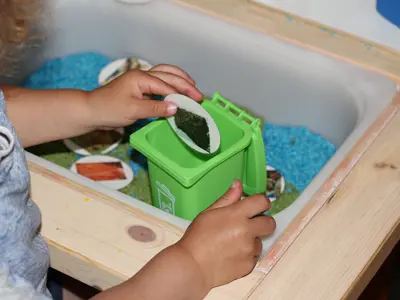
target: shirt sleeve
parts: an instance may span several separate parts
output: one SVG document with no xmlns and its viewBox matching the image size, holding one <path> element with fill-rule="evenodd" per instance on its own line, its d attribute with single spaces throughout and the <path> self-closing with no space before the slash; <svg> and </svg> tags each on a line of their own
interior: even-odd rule
<svg viewBox="0 0 400 300">
<path fill-rule="evenodd" d="M 10 280 L 9 273 L 4 266 L 0 268 L 0 299 L 3 300 L 51 300 L 52 298 L 48 295 L 39 293 L 32 285 L 21 278 L 17 278 L 13 277 L 13 280 Z"/>
<path fill-rule="evenodd" d="M 30 180 L 24 151 L 21 144 L 11 123 L 7 118 L 5 100 L 0 89 L 0 225 L 0 299 L 43 299 L 40 294 L 47 293 L 46 284 L 46 277 L 49 267 L 49 258 L 48 247 L 39 232 L 41 217 L 39 208 L 30 198 Z M 21 293 L 22 297 L 11 298 Z"/>
</svg>

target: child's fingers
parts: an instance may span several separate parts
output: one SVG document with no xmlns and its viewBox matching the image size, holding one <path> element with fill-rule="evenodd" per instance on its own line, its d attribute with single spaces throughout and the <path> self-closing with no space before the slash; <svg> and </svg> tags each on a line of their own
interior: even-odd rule
<svg viewBox="0 0 400 300">
<path fill-rule="evenodd" d="M 134 97 L 143 97 L 144 94 L 148 94 L 155 95 L 165 96 L 170 94 L 177 93 L 177 90 L 166 82 L 154 76 L 152 76 L 147 73 L 143 72 L 132 71 L 128 74 L 132 75 L 129 77 L 134 89 L 133 94 Z"/>
<path fill-rule="evenodd" d="M 150 72 L 154 71 L 171 73 L 184 78 L 189 81 L 192 85 L 195 85 L 195 81 L 183 70 L 178 67 L 171 65 L 165 64 L 161 64 L 154 67 L 149 70 Z"/>
<path fill-rule="evenodd" d="M 242 185 L 240 181 L 236 179 L 230 188 L 224 195 L 211 205 L 208 209 L 214 209 L 228 206 L 235 203 L 239 201 L 242 195 Z"/>
<path fill-rule="evenodd" d="M 159 78 L 164 81 L 173 86 L 178 86 L 184 84 L 186 88 L 190 87 L 191 88 L 195 87 L 195 85 L 184 77 L 172 73 L 159 71 L 148 71 L 148 74 Z"/>
<path fill-rule="evenodd" d="M 165 101 L 147 100 L 139 100 L 134 102 L 131 109 L 134 115 L 134 119 L 144 119 L 154 117 L 165 117 L 174 115 L 176 113 L 177 107 L 175 103 Z"/>
<path fill-rule="evenodd" d="M 264 195 L 255 195 L 246 198 L 235 204 L 238 214 L 243 215 L 248 218 L 251 218 L 268 210 L 269 209 L 271 204 L 268 198 Z"/>
<path fill-rule="evenodd" d="M 270 216 L 262 215 L 264 216 L 258 216 L 250 220 L 249 221 L 250 230 L 256 238 L 257 237 L 264 237 L 268 236 L 274 232 L 276 228 L 276 223 L 274 219 Z"/>
<path fill-rule="evenodd" d="M 257 237 L 257 238 L 254 239 L 254 244 L 255 242 L 254 249 L 254 256 L 258 261 L 258 257 L 261 255 L 262 251 L 262 244 L 261 239 Z"/>
<path fill-rule="evenodd" d="M 147 73 L 162 80 L 177 90 L 179 93 L 184 94 L 195 100 L 199 101 L 203 99 L 203 95 L 202 94 L 194 85 L 184 78 L 180 76 L 170 73 L 155 71 L 150 71 Z"/>
</svg>

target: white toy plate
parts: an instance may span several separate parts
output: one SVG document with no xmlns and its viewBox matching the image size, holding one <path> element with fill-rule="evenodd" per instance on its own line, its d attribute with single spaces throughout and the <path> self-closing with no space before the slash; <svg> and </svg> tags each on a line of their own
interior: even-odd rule
<svg viewBox="0 0 400 300">
<path fill-rule="evenodd" d="M 74 152 L 79 155 L 86 156 L 91 155 L 97 153 L 91 153 L 86 149 L 81 146 L 76 144 L 72 139 L 67 139 L 63 140 L 64 145 L 70 150 Z M 121 138 L 117 141 L 112 144 L 111 144 L 104 150 L 97 154 L 101 154 L 103 155 L 108 153 L 117 148 L 121 142 L 124 134 L 124 128 L 114 130 L 117 131 L 121 136 Z"/>
<path fill-rule="evenodd" d="M 209 131 L 210 145 L 210 153 L 198 146 L 190 139 L 188 135 L 178 128 L 177 127 L 175 121 L 175 117 L 173 116 L 167 118 L 170 125 L 174 131 L 183 142 L 191 148 L 196 151 L 203 154 L 213 154 L 219 149 L 220 145 L 220 134 L 217 126 L 215 122 L 209 114 L 199 103 L 188 97 L 180 94 L 170 94 L 163 100 L 175 103 L 178 107 L 187 111 L 198 115 L 202 117 L 206 120 L 208 127 Z"/>
<path fill-rule="evenodd" d="M 129 58 L 122 58 L 112 62 L 103 68 L 99 75 L 98 80 L 98 82 L 100 86 L 104 85 L 113 80 L 109 80 L 109 79 L 114 73 L 113 79 L 114 79 L 126 72 L 128 67 L 127 64 Z M 147 71 L 153 67 L 151 64 L 146 61 L 140 59 L 132 58 L 131 58 L 133 62 L 134 61 L 136 60 L 140 65 L 139 69 L 143 71 Z M 130 69 L 137 69 L 134 67 Z M 134 63 L 133 66 L 135 65 Z"/>
<path fill-rule="evenodd" d="M 276 169 L 272 167 L 267 165 L 266 167 L 267 175 L 267 179 L 268 177 L 268 172 L 275 172 L 279 173 L 280 177 L 278 180 L 279 182 L 280 180 L 280 191 L 281 195 L 284 191 L 285 189 L 285 180 L 284 178 Z M 275 201 L 277 199 L 275 191 L 268 192 L 267 190 L 266 194 L 268 198 L 269 198 L 271 202 Z"/>
<path fill-rule="evenodd" d="M 128 185 L 132 182 L 134 178 L 134 174 L 132 169 L 123 161 L 113 157 L 108 156 L 96 155 L 88 156 L 84 157 L 77 161 L 72 165 L 70 170 L 75 173 L 79 174 L 95 181 L 111 189 L 118 190 L 122 189 Z M 80 164 L 91 164 L 91 163 L 95 164 L 108 163 L 116 163 L 121 165 L 122 169 L 118 170 L 124 174 L 123 178 L 119 177 L 115 178 L 111 178 L 107 180 L 98 180 L 91 178 L 83 173 L 79 173 L 77 165 Z M 101 175 L 105 175 L 104 173 Z"/>
</svg>

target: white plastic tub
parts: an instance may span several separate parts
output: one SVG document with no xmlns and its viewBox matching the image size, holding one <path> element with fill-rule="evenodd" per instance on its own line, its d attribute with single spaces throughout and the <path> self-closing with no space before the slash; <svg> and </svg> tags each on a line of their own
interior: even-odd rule
<svg viewBox="0 0 400 300">
<path fill-rule="evenodd" d="M 46 59 L 83 51 L 97 51 L 116 58 L 132 55 L 141 57 L 153 64 L 166 63 L 178 65 L 190 73 L 204 93 L 209 96 L 218 91 L 239 105 L 249 108 L 255 115 L 260 116 L 272 123 L 305 126 L 334 143 L 340 149 L 296 201 L 287 209 L 276 215 L 277 232 L 263 243 L 265 252 L 305 205 L 370 125 L 390 102 L 395 92 L 395 85 L 391 80 L 379 75 L 345 63 L 225 22 L 162 0 L 140 5 L 128 5 L 110 0 L 53 0 L 52 20 L 53 26 L 42 57 L 34 59 L 36 68 Z M 118 192 L 113 191 L 28 153 L 28 159 L 67 177 L 94 188 L 119 200 L 139 208 L 179 226 L 187 226 L 187 222 L 162 212 L 157 209 Z"/>
</svg>

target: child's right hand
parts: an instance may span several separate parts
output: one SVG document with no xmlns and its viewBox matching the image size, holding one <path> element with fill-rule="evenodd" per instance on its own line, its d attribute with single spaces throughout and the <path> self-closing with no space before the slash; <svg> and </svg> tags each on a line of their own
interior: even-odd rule
<svg viewBox="0 0 400 300">
<path fill-rule="evenodd" d="M 228 192 L 194 220 L 180 241 L 160 252 L 134 276 L 129 280 L 122 284 L 95 296 L 92 300 L 111 300 L 115 299 L 124 300 L 132 299 L 153 300 L 184 300 L 189 299 L 196 300 L 203 299 L 212 288 L 223 285 L 240 278 L 251 272 L 257 263 L 262 247 L 259 237 L 271 234 L 275 228 L 275 222 L 273 218 L 268 216 L 257 216 L 270 208 L 270 202 L 266 197 L 261 195 L 253 196 L 240 200 L 242 193 L 242 184 L 237 180 Z M 159 284 L 154 288 L 154 282 Z"/>
<path fill-rule="evenodd" d="M 275 229 L 276 225 L 272 216 L 256 216 L 270 209 L 270 202 L 264 195 L 257 195 L 246 198 L 240 201 L 242 194 L 242 186 L 239 180 L 235 182 L 225 195 L 218 200 L 209 208 L 197 216 L 188 229 L 183 237 L 176 245 L 192 257 L 197 266 L 201 270 L 204 282 L 209 289 L 229 283 L 250 273 L 255 266 L 262 251 L 261 237 L 270 235 Z"/>
</svg>

